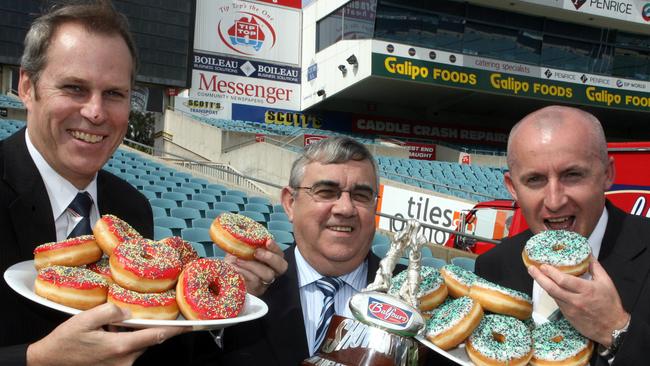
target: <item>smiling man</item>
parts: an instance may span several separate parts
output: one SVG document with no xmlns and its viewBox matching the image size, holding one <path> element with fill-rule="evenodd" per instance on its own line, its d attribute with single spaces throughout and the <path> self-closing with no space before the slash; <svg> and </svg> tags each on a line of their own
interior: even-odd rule
<svg viewBox="0 0 650 366">
<path fill-rule="evenodd" d="M 508 140 L 508 171 L 504 177 L 506 186 L 519 205 L 530 229 L 512 238 L 504 240 L 494 249 L 480 256 L 476 263 L 476 273 L 490 280 L 532 295 L 535 312 L 543 312 L 545 299 L 552 298 L 556 306 L 578 331 L 600 345 L 591 360 L 592 365 L 636 365 L 645 363 L 642 351 L 650 346 L 650 293 L 648 277 L 650 270 L 650 254 L 648 248 L 650 233 L 650 221 L 644 218 L 625 214 L 606 200 L 605 193 L 613 183 L 615 173 L 613 159 L 608 157 L 605 136 L 600 122 L 592 115 L 576 108 L 552 106 L 531 113 L 513 127 Z M 576 232 L 588 238 L 593 254 L 589 275 L 583 278 L 567 275 L 548 265 L 526 269 L 521 258 L 523 247 L 530 236 L 545 230 L 567 230 Z"/>
<path fill-rule="evenodd" d="M 0 143 L 0 231 L 3 239 L 0 245 L 0 271 L 4 272 L 10 265 L 33 258 L 33 249 L 40 244 L 62 240 L 90 231 L 88 223 L 97 220 L 101 214 L 110 213 L 122 217 L 146 237 L 153 236 L 153 219 L 151 207 L 145 197 L 129 184 L 101 169 L 121 142 L 127 130 L 131 93 L 137 61 L 134 43 L 125 17 L 115 11 L 109 1 L 89 1 L 55 8 L 35 20 L 27 33 L 20 71 L 19 94 L 27 109 L 27 127 Z M 1 281 L 0 292 L 6 314 L 0 322 L 0 365 L 61 365 L 132 364 L 146 349 L 184 331 L 181 327 L 155 328 L 120 333 L 104 331 L 103 326 L 129 318 L 129 313 L 111 304 L 105 304 L 70 318 L 22 298 Z M 142 361 L 147 362 L 149 356 L 172 362 L 174 356 L 184 354 L 175 348 L 164 354 L 149 353 Z M 78 208 L 79 202 L 85 202 L 86 208 Z"/>
</svg>

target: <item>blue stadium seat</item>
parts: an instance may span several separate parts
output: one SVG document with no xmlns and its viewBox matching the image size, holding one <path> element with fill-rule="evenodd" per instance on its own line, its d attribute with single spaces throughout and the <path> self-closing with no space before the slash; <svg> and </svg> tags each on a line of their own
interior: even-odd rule
<svg viewBox="0 0 650 366">
<path fill-rule="evenodd" d="M 439 258 L 431 257 L 423 257 L 421 260 L 421 265 L 436 268 L 438 269 L 447 264 L 445 260 Z"/>
<path fill-rule="evenodd" d="M 165 227 L 157 226 L 158 225 L 154 226 L 154 237 L 153 239 L 157 241 L 165 238 L 173 236 L 173 233 L 171 229 Z"/>
<path fill-rule="evenodd" d="M 257 203 L 248 203 L 244 205 L 244 210 L 249 211 L 254 211 L 266 214 L 270 214 L 270 209 L 268 205 Z"/>
<path fill-rule="evenodd" d="M 454 257 L 451 259 L 451 263 L 458 266 L 463 268 L 469 271 L 474 272 L 475 264 L 475 259 L 466 257 Z"/>
<path fill-rule="evenodd" d="M 175 201 L 166 199 L 158 198 L 154 198 L 156 199 L 150 199 L 149 201 L 152 207 L 159 207 L 165 209 L 167 217 L 171 214 L 171 210 L 172 208 L 176 208 L 178 207 Z"/>
<path fill-rule="evenodd" d="M 386 254 L 390 248 L 390 244 L 378 244 L 372 246 L 372 252 L 376 255 L 381 258 L 385 258 Z"/>
<path fill-rule="evenodd" d="M 184 220 L 186 224 L 186 227 L 191 228 L 193 218 L 194 219 L 201 218 L 202 216 L 199 210 L 197 209 L 185 207 L 181 207 L 179 208 L 175 208 L 171 209 L 171 214 L 170 216 Z"/>
<path fill-rule="evenodd" d="M 190 242 L 190 243 L 199 256 L 200 257 L 204 258 L 208 256 L 207 255 L 206 250 L 204 245 L 200 243 Z"/>
<path fill-rule="evenodd" d="M 177 188 L 172 188 L 172 192 L 177 192 L 182 193 L 186 195 L 186 199 L 191 199 L 192 195 L 195 194 L 193 189 L 184 187 L 175 187 Z"/>
<path fill-rule="evenodd" d="M 224 212 L 230 212 L 230 211 L 222 209 L 211 209 L 213 210 L 208 210 L 206 213 L 206 219 L 213 219 L 217 217 Z"/>
<path fill-rule="evenodd" d="M 173 182 L 176 183 L 177 187 L 180 187 L 182 183 L 185 183 L 186 181 L 184 178 L 175 176 L 165 177 L 165 181 Z"/>
<path fill-rule="evenodd" d="M 285 212 L 284 207 L 280 204 L 276 204 L 272 206 L 274 214 L 275 213 L 279 213 L 277 212 L 283 213 Z"/>
<path fill-rule="evenodd" d="M 214 220 L 213 218 L 197 218 L 199 219 L 194 219 L 192 222 L 192 227 L 195 228 L 200 228 L 209 229 L 211 225 Z"/>
<path fill-rule="evenodd" d="M 226 252 L 217 245 L 215 244 L 212 245 L 213 255 L 214 257 L 223 258 L 226 256 Z"/>
<path fill-rule="evenodd" d="M 265 197 L 256 196 L 252 196 L 248 198 L 248 203 L 251 204 L 261 204 L 269 206 L 271 206 L 271 203 L 269 199 Z"/>
<path fill-rule="evenodd" d="M 206 211 L 210 209 L 208 203 L 202 201 L 192 200 L 182 201 L 182 207 L 185 207 L 199 210 L 200 213 L 202 218 L 205 218 L 205 215 Z"/>
<path fill-rule="evenodd" d="M 237 196 L 243 197 L 247 197 L 247 195 L 245 192 L 238 190 L 227 190 L 226 193 L 226 195 Z"/>
<path fill-rule="evenodd" d="M 244 208 L 245 203 L 244 198 L 240 196 L 226 195 L 221 197 L 221 202 L 232 203 L 237 204 L 239 210 L 243 210 Z"/>
<path fill-rule="evenodd" d="M 204 193 L 200 193 L 196 194 L 192 194 L 192 200 L 196 201 L 200 201 L 205 203 L 207 204 L 209 208 L 207 209 L 211 209 L 214 207 L 214 203 L 218 202 L 218 201 L 214 195 L 212 195 Z"/>
<path fill-rule="evenodd" d="M 282 230 L 287 231 L 293 233 L 293 226 L 290 222 L 280 221 L 269 221 L 267 224 L 268 229 L 271 230 Z"/>
<path fill-rule="evenodd" d="M 172 192 L 173 189 L 176 188 L 176 184 L 174 182 L 162 181 L 158 181 L 153 184 L 166 188 L 168 192 Z"/>
<path fill-rule="evenodd" d="M 390 237 L 381 233 L 377 232 L 376 232 L 373 237 L 372 246 L 383 244 L 390 245 L 391 241 Z"/>
<path fill-rule="evenodd" d="M 168 172 L 170 171 L 153 171 L 149 173 L 152 175 L 157 176 L 162 179 L 165 180 L 170 177 L 171 177 L 171 174 Z"/>
<path fill-rule="evenodd" d="M 197 183 L 202 185 L 202 188 L 207 188 L 207 185 L 211 183 L 206 179 L 200 178 L 191 177 L 193 178 L 190 178 L 190 182 Z"/>
<path fill-rule="evenodd" d="M 221 210 L 228 211 L 234 213 L 238 213 L 240 210 L 239 205 L 235 203 L 229 202 L 216 202 L 214 205 L 214 210 Z"/>
<path fill-rule="evenodd" d="M 291 247 L 291 244 L 287 243 L 276 243 L 281 250 L 284 251 Z"/>
<path fill-rule="evenodd" d="M 290 244 L 294 243 L 294 238 L 292 233 L 287 231 L 281 230 L 269 230 L 269 232 L 273 235 L 274 239 L 277 243 Z"/>
<path fill-rule="evenodd" d="M 208 184 L 207 188 L 210 189 L 212 189 L 224 192 L 228 190 L 229 189 L 225 186 L 220 184 L 211 183 L 213 184 Z"/>
<path fill-rule="evenodd" d="M 177 207 L 181 207 L 183 201 L 187 200 L 187 195 L 177 192 L 166 192 L 162 193 L 161 198 L 168 199 L 175 201 L 177 205 Z"/>
<path fill-rule="evenodd" d="M 166 211 L 164 208 L 156 206 L 152 206 L 153 217 L 161 217 L 168 216 Z"/>
<path fill-rule="evenodd" d="M 138 179 L 141 175 L 145 175 L 146 173 L 147 172 L 143 169 L 139 169 L 135 168 L 130 168 L 126 169 L 126 173 L 129 174 L 131 174 L 137 177 Z"/>
<path fill-rule="evenodd" d="M 211 195 L 216 197 L 220 196 L 224 194 L 224 191 L 214 189 L 210 188 L 205 188 L 200 191 L 200 194 L 206 194 Z"/>
<path fill-rule="evenodd" d="M 163 198 L 160 196 L 164 193 L 167 193 L 167 189 L 163 187 L 151 185 L 148 185 L 143 187 L 143 190 L 150 191 L 155 193 L 157 198 Z"/>
<path fill-rule="evenodd" d="M 213 249 L 213 243 L 210 237 L 208 229 L 202 228 L 187 228 L 182 230 L 181 231 L 181 235 L 184 240 L 201 244 L 204 246 L 205 250 L 207 256 L 212 257 L 214 252 Z"/>
<path fill-rule="evenodd" d="M 122 179 L 127 181 L 131 179 L 137 179 L 137 177 L 135 175 L 127 173 L 117 173 L 119 174 L 115 174 Z"/>
<path fill-rule="evenodd" d="M 167 228 L 171 230 L 174 236 L 181 236 L 181 230 L 187 227 L 185 220 L 178 218 L 174 217 L 170 217 L 164 216 L 166 217 L 160 217 L 154 218 L 154 225 Z"/>
<path fill-rule="evenodd" d="M 191 174 L 183 172 L 177 172 L 173 174 L 175 175 L 173 176 L 182 178 L 186 181 L 184 182 L 189 182 L 189 178 L 190 180 L 193 176 Z"/>
<path fill-rule="evenodd" d="M 270 214 L 270 221 L 284 221 L 289 222 L 289 218 L 287 214 L 282 212 L 275 212 Z"/>
<path fill-rule="evenodd" d="M 187 182 L 181 184 L 181 187 L 184 187 L 194 189 L 195 192 L 193 193 L 199 193 L 202 188 L 203 190 L 203 186 L 199 183 Z"/>
<path fill-rule="evenodd" d="M 266 226 L 267 222 L 267 221 L 266 217 L 262 213 L 254 211 L 240 211 L 239 214 L 246 216 Z"/>
<path fill-rule="evenodd" d="M 147 181 L 139 179 L 135 178 L 137 179 L 128 179 L 127 182 L 139 190 L 143 190 L 145 186 L 147 186 L 151 184 Z"/>
<path fill-rule="evenodd" d="M 149 181 L 152 184 L 156 184 L 160 182 L 161 181 L 160 177 L 154 175 L 148 174 L 142 174 L 144 175 L 139 175 L 138 178 L 140 179 Z"/>
</svg>

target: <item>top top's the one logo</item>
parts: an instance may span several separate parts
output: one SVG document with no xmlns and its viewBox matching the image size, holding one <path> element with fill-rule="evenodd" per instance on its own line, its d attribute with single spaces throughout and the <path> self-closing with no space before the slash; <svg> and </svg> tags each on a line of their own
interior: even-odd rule
<svg viewBox="0 0 650 366">
<path fill-rule="evenodd" d="M 246 55 L 256 55 L 260 50 L 273 48 L 276 42 L 276 36 L 275 31 L 270 23 L 258 15 L 246 12 L 239 12 L 234 16 L 234 21 L 226 19 L 220 20 L 218 26 L 218 34 L 224 44 L 235 52 Z"/>
<path fill-rule="evenodd" d="M 577 10 L 585 4 L 586 0 L 572 0 L 573 5 L 574 5 Z"/>
</svg>

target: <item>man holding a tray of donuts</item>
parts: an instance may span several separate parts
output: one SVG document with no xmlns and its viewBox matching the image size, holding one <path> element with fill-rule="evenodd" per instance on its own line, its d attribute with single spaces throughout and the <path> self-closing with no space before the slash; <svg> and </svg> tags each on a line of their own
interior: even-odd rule
<svg viewBox="0 0 650 366">
<path fill-rule="evenodd" d="M 638 365 L 647 363 L 649 358 L 644 353 L 650 346 L 650 241 L 650 220 L 622 212 L 607 200 L 605 194 L 613 182 L 615 172 L 612 158 L 608 157 L 606 141 L 602 127 L 596 117 L 580 109 L 560 106 L 551 106 L 531 113 L 514 126 L 509 136 L 507 161 L 509 169 L 504 178 L 506 186 L 519 205 L 530 229 L 512 238 L 506 239 L 494 249 L 478 257 L 476 264 L 476 273 L 489 280 L 532 295 L 535 312 L 553 317 L 562 315 L 582 334 L 595 342 L 598 346 L 591 359 L 591 365 Z M 588 273 L 580 277 L 567 274 L 548 264 L 525 266 L 522 260 L 522 251 L 526 243 L 533 235 L 548 230 L 564 230 L 576 232 L 587 238 L 592 254 Z"/>
</svg>

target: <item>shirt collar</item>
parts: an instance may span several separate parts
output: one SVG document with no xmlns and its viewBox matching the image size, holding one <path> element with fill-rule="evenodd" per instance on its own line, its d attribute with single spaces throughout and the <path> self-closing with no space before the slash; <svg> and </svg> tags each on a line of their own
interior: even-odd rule
<svg viewBox="0 0 650 366">
<path fill-rule="evenodd" d="M 298 285 L 300 289 L 311 284 L 322 278 L 323 276 L 307 262 L 300 252 L 297 245 L 294 247 L 294 252 L 296 260 L 296 265 L 298 273 Z M 353 288 L 358 291 L 362 290 L 366 280 L 359 282 L 358 280 L 362 274 L 366 273 L 365 270 L 367 266 L 367 260 L 366 260 L 353 271 L 347 274 L 337 277 Z"/>
<path fill-rule="evenodd" d="M 28 151 L 38 170 L 44 183 L 50 202 L 54 220 L 56 220 L 67 208 L 79 191 L 73 184 L 68 181 L 52 168 L 43 157 L 30 140 L 28 128 L 25 134 L 25 138 Z M 94 202 L 97 202 L 97 174 L 95 174 L 92 180 L 84 190 L 90 194 Z"/>
<path fill-rule="evenodd" d="M 591 248 L 593 256 L 596 258 L 598 258 L 606 228 L 608 221 L 608 213 L 605 206 L 597 224 L 588 239 L 589 244 Z"/>
</svg>

